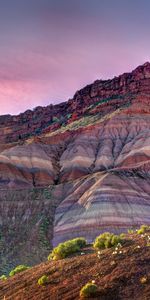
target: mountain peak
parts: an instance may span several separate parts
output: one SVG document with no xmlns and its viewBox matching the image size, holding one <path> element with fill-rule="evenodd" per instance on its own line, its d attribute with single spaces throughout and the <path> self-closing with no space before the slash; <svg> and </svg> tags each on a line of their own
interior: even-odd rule
<svg viewBox="0 0 150 300">
<path fill-rule="evenodd" d="M 150 62 L 148 61 L 143 64 L 144 67 L 149 66 L 150 66 Z"/>
<path fill-rule="evenodd" d="M 142 72 L 141 71 L 143 72 L 144 71 L 149 71 L 150 73 L 150 62 L 146 61 L 148 62 L 146 62 L 143 64 L 138 66 L 133 72 L 138 71 Z"/>
</svg>

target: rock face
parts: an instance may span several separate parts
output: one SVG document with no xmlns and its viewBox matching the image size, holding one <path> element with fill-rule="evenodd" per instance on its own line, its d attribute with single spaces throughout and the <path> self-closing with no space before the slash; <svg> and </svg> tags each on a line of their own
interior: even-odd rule
<svg viewBox="0 0 150 300">
<path fill-rule="evenodd" d="M 11 205 L 5 205 L 5 199 L 10 201 L 8 195 L 0 200 L 3 205 L 0 214 L 0 227 L 2 238 L 5 234 L 5 243 L 3 243 L 3 250 L 9 243 L 10 237 L 7 233 L 11 224 L 17 220 L 17 215 L 21 218 L 28 215 L 29 232 L 27 240 L 32 240 L 34 229 L 39 223 L 38 217 L 32 225 L 32 212 L 39 214 L 42 209 L 51 212 L 55 220 L 48 225 L 49 239 L 55 245 L 69 238 L 80 236 L 85 236 L 90 242 L 101 232 L 106 230 L 118 232 L 125 231 L 130 227 L 136 227 L 144 223 L 150 224 L 150 64 L 146 63 L 130 73 L 126 73 L 114 79 L 105 81 L 99 80 L 77 92 L 74 97 L 67 102 L 53 106 L 51 105 L 45 108 L 39 107 L 32 111 L 28 111 L 18 116 L 0 116 L 0 196 L 6 191 L 12 195 Z M 16 188 L 23 192 L 32 190 L 39 190 L 43 192 L 45 188 L 50 189 L 54 187 L 56 191 L 48 200 L 49 204 L 42 200 L 43 205 L 36 213 L 33 202 L 31 212 L 22 205 L 22 199 L 18 200 L 18 207 L 14 203 L 16 196 Z M 32 243 L 29 243 L 33 262 L 37 247 L 32 248 Z M 19 257 L 19 251 L 23 248 L 18 248 L 14 254 Z M 10 210 L 12 210 L 15 205 L 15 214 L 11 214 Z M 44 197 L 39 194 L 38 201 Z M 28 197 L 32 203 L 32 194 Z M 14 230 L 17 230 L 18 222 Z"/>
<path fill-rule="evenodd" d="M 101 113 L 109 113 L 112 106 L 114 111 L 117 107 L 121 107 L 123 103 L 127 105 L 130 104 L 133 95 L 136 95 L 142 93 L 150 94 L 150 63 L 145 63 L 144 65 L 140 66 L 130 73 L 125 73 L 122 75 L 109 80 L 96 80 L 95 82 L 76 92 L 73 98 L 66 102 L 56 105 L 50 105 L 46 107 L 36 107 L 33 111 L 29 110 L 17 116 L 8 115 L 0 116 L 0 141 L 3 143 L 15 142 L 23 140 L 33 136 L 37 136 L 42 133 L 51 132 L 61 127 L 62 124 L 66 125 L 72 120 L 83 116 L 89 112 L 89 106 L 95 104 L 99 101 L 101 102 Z M 109 103 L 104 100 L 111 100 Z"/>
<path fill-rule="evenodd" d="M 40 183 L 40 186 L 46 186 L 54 182 L 55 175 L 57 168 L 54 168 L 53 161 L 55 162 L 55 155 L 54 153 L 56 149 L 53 147 L 38 143 L 31 143 L 33 144 L 17 146 L 3 151 L 2 151 L 0 155 L 1 168 L 0 172 L 2 185 L 8 183 L 8 187 L 19 186 L 38 186 Z"/>
<path fill-rule="evenodd" d="M 69 161 L 63 161 L 64 169 L 66 166 L 66 173 L 70 180 L 78 176 L 80 171 L 80 175 L 93 173 L 93 175 L 88 175 L 83 184 L 79 181 L 80 184 L 75 193 L 71 193 L 59 206 L 56 210 L 54 233 L 54 244 L 74 236 L 83 235 L 90 241 L 98 234 L 100 230 L 107 231 L 113 228 L 114 231 L 123 231 L 130 227 L 135 227 L 143 223 L 150 223 L 150 134 L 150 116 L 135 115 L 129 116 L 122 113 L 97 128 L 92 129 L 91 132 L 87 132 L 85 140 L 85 134 L 81 134 L 75 140 L 65 157 L 68 157 Z"/>
</svg>

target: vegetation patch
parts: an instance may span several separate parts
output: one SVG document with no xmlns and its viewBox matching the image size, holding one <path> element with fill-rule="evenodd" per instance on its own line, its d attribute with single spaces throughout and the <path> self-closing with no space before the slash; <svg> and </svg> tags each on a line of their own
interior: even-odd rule
<svg viewBox="0 0 150 300">
<path fill-rule="evenodd" d="M 149 231 L 150 230 L 150 226 L 146 225 L 141 225 L 141 226 L 137 231 L 138 234 L 143 234 Z"/>
<path fill-rule="evenodd" d="M 84 286 L 83 286 L 80 292 L 80 297 L 83 298 L 90 298 L 95 296 L 97 292 L 98 289 L 96 284 L 92 283 L 88 283 Z"/>
<path fill-rule="evenodd" d="M 43 217 L 43 219 L 39 227 L 39 240 L 42 245 L 43 246 L 48 249 L 50 248 L 50 244 L 47 235 L 48 237 L 48 229 L 50 225 L 50 221 L 49 218 L 45 217 Z"/>
<path fill-rule="evenodd" d="M 44 286 L 42 285 L 46 285 L 48 282 L 48 276 L 44 275 L 38 279 L 38 284 Z"/>
<path fill-rule="evenodd" d="M 6 275 L 1 275 L 0 278 L 0 280 L 4 280 L 3 281 L 7 280 L 7 279 Z"/>
<path fill-rule="evenodd" d="M 93 247 L 96 249 L 102 249 L 109 248 L 113 247 L 118 245 L 117 244 L 122 242 L 123 240 L 123 239 L 120 235 L 116 235 L 112 233 L 106 232 L 102 234 L 97 237 L 94 242 Z"/>
<path fill-rule="evenodd" d="M 48 260 L 52 260 L 50 259 L 57 260 L 62 259 L 67 257 L 72 254 L 77 252 L 86 245 L 86 241 L 85 239 L 81 237 L 82 238 L 77 238 L 70 240 L 67 241 L 63 243 L 61 243 L 56 247 L 53 250 L 48 257 Z"/>
<path fill-rule="evenodd" d="M 30 267 L 23 265 L 18 265 L 15 269 L 11 270 L 11 273 L 10 271 L 9 276 L 14 276 L 16 274 L 26 270 L 30 268 Z"/>
</svg>

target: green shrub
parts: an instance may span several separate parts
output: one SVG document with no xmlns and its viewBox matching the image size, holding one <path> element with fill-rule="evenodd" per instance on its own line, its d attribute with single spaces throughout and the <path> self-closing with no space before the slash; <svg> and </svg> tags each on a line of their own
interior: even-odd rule
<svg viewBox="0 0 150 300">
<path fill-rule="evenodd" d="M 1 275 L 0 278 L 0 280 L 4 280 L 3 281 L 7 280 L 7 277 L 5 275 Z"/>
<path fill-rule="evenodd" d="M 117 244 L 122 242 L 122 237 L 119 235 L 115 235 L 112 233 L 106 232 L 102 234 L 95 239 L 93 246 L 96 249 L 101 249 L 110 248 L 117 245 Z"/>
<path fill-rule="evenodd" d="M 125 233 L 121 233 L 120 236 L 121 239 L 123 240 L 125 237 Z"/>
<path fill-rule="evenodd" d="M 69 256 L 69 255 L 79 251 L 80 249 L 86 245 L 86 240 L 83 238 L 74 238 L 76 239 L 69 240 L 63 243 L 60 243 L 58 246 L 53 249 L 52 253 L 48 256 L 48 260 L 53 259 L 53 260 L 57 260 L 65 258 Z"/>
<path fill-rule="evenodd" d="M 112 235 L 111 240 L 111 246 L 116 246 L 119 242 L 120 244 L 122 240 L 120 236 L 120 235 Z"/>
<path fill-rule="evenodd" d="M 39 285 L 43 285 L 47 284 L 48 280 L 48 276 L 44 275 L 38 279 L 38 283 Z"/>
<path fill-rule="evenodd" d="M 18 265 L 15 269 L 11 270 L 11 273 L 10 271 L 9 276 L 14 276 L 16 274 L 26 270 L 30 268 L 29 267 L 24 265 Z"/>
<path fill-rule="evenodd" d="M 140 225 L 142 226 L 138 229 L 140 230 L 137 230 L 138 235 L 139 234 L 143 234 L 150 230 L 150 226 L 146 225 Z"/>
<path fill-rule="evenodd" d="M 78 237 L 80 238 L 76 238 L 71 241 L 74 242 L 81 248 L 85 247 L 87 242 L 86 243 L 86 239 L 82 237 Z"/>
<path fill-rule="evenodd" d="M 128 229 L 128 234 L 133 234 L 134 232 L 134 230 L 132 229 Z"/>
<path fill-rule="evenodd" d="M 96 295 L 98 288 L 97 290 L 97 285 L 92 283 L 88 283 L 84 286 L 83 286 L 80 292 L 80 297 L 84 298 L 88 298 L 93 297 Z"/>
</svg>

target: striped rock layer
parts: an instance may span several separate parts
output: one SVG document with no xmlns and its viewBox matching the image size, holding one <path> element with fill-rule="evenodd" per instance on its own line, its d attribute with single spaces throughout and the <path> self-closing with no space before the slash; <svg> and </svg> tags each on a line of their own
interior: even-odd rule
<svg viewBox="0 0 150 300">
<path fill-rule="evenodd" d="M 85 236 L 90 242 L 102 231 L 109 231 L 120 232 L 125 231 L 129 228 L 138 226 L 145 223 L 150 224 L 150 116 L 138 115 L 127 116 L 123 113 L 109 121 L 103 125 L 77 137 L 63 156 L 63 177 L 69 176 L 69 180 L 73 180 L 73 176 L 77 177 L 79 173 L 86 175 L 83 180 L 77 180 L 74 191 L 70 190 L 69 194 L 63 202 L 57 207 L 55 217 L 53 245 L 55 245 L 73 236 Z M 67 156 L 68 160 L 64 159 Z"/>
</svg>

